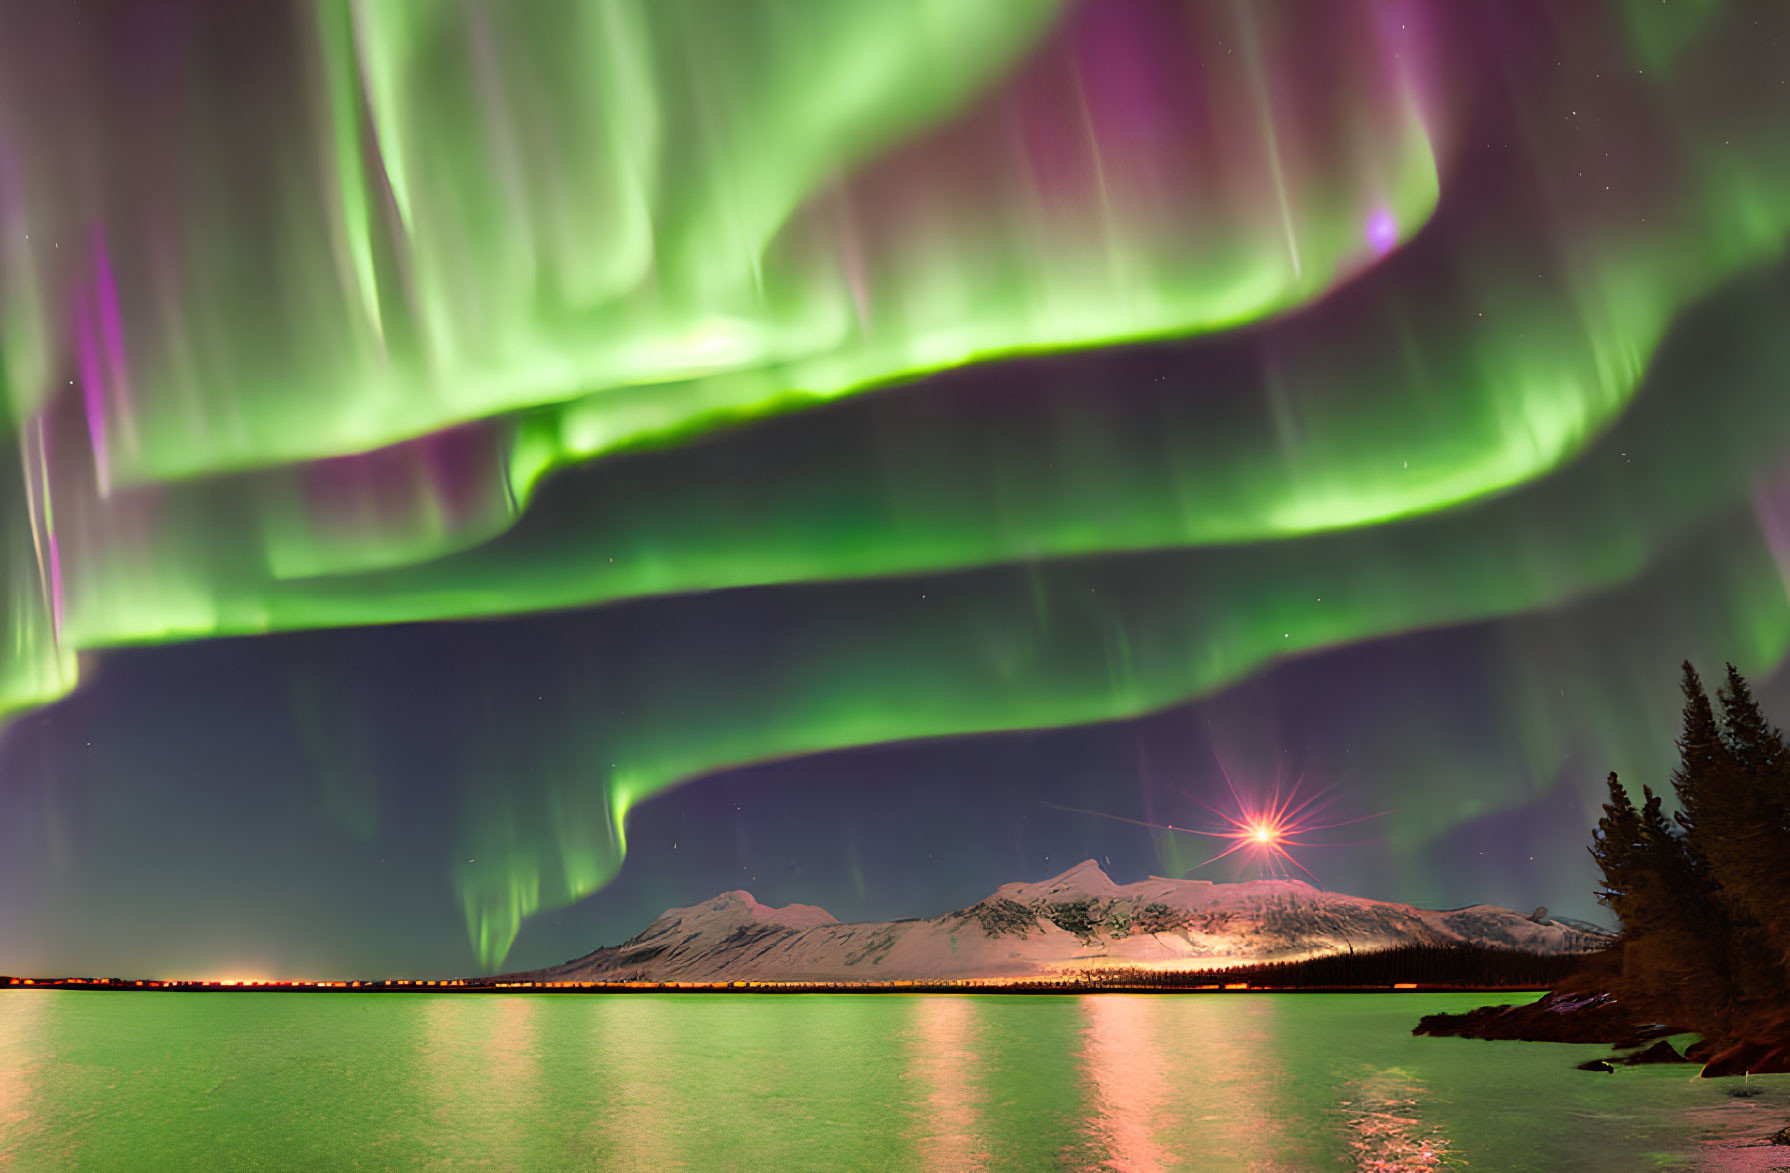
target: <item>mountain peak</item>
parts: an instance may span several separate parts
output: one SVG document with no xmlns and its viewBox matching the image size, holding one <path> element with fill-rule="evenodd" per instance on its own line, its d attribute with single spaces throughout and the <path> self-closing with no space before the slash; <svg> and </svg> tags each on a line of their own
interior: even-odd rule
<svg viewBox="0 0 1790 1173">
<path fill-rule="evenodd" d="M 1105 886 L 1116 886 L 1096 860 L 1089 858 L 1064 871 L 1048 883 L 1072 883 L 1095 884 Z"/>
<path fill-rule="evenodd" d="M 1112 897 L 1120 889 L 1094 859 L 1087 859 L 1055 876 L 1040 881 L 1011 883 L 1002 886 L 997 892 L 997 896 L 1024 902 L 1038 900 L 1059 901 L 1081 897 Z"/>
<path fill-rule="evenodd" d="M 801 929 L 840 922 L 823 908 L 812 905 L 793 903 L 780 907 L 769 906 L 758 901 L 748 890 L 738 889 L 725 892 L 705 903 L 702 907 L 717 912 L 738 911 L 757 921 L 794 929 Z M 668 910 L 667 915 L 676 910 Z"/>
</svg>

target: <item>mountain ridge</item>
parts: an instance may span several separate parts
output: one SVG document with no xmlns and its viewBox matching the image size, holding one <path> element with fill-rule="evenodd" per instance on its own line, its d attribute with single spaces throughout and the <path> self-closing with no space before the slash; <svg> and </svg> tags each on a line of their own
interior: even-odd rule
<svg viewBox="0 0 1790 1173">
<path fill-rule="evenodd" d="M 1436 910 L 1327 892 L 1297 879 L 1263 879 L 1233 883 L 1154 877 L 1119 885 L 1092 859 L 1043 880 L 1007 882 L 973 905 L 930 918 L 844 924 L 816 905 L 767 906 L 740 888 L 692 905 L 668 909 L 632 938 L 551 967 L 506 977 L 531 981 L 868 981 L 1045 978 L 1118 967 L 1194 972 L 1206 969 L 1411 945 L 1478 944 L 1553 954 L 1585 952 L 1607 945 L 1611 935 L 1583 922 L 1480 904 Z"/>
</svg>

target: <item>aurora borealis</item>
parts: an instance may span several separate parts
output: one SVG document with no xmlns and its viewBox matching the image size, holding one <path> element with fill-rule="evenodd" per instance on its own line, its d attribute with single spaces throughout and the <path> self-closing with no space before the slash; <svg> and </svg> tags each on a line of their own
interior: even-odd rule
<svg viewBox="0 0 1790 1173">
<path fill-rule="evenodd" d="M 1385 810 L 1361 846 L 1307 856 L 1326 883 L 1366 895 L 1439 904 L 1488 900 L 1591 916 L 1585 816 L 1608 769 L 1658 784 L 1669 760 L 1676 662 L 1729 660 L 1763 681 L 1790 650 L 1790 271 L 1790 10 L 1773 3 L 1114 0 L 542 0 L 531 2 L 0 7 L 0 387 L 12 444 L 0 490 L 6 635 L 0 669 L 0 938 L 41 969 L 110 966 L 105 936 L 166 964 L 301 966 L 306 956 L 389 969 L 554 962 L 725 885 L 865 916 L 934 913 L 1056 861 L 1106 856 L 1118 875 L 1179 874 L 1210 854 L 1197 839 L 1070 815 L 1049 804 L 1183 824 L 1222 792 L 1219 758 L 1259 783 L 1301 772 L 1352 813 Z"/>
</svg>

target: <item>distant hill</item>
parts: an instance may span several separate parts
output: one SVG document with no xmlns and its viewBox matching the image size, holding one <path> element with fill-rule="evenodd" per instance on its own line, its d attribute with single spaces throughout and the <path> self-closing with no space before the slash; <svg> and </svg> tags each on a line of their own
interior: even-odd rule
<svg viewBox="0 0 1790 1173">
<path fill-rule="evenodd" d="M 666 910 L 636 937 L 551 968 L 511 976 L 529 981 L 873 981 L 1043 977 L 1108 969 L 1194 971 L 1413 946 L 1492 945 L 1544 954 L 1582 953 L 1608 945 L 1611 937 L 1591 924 L 1485 905 L 1437 911 L 1326 892 L 1298 880 L 1266 880 L 1229 884 L 1155 877 L 1119 886 L 1091 859 L 1043 882 L 1006 884 L 975 905 L 930 919 L 844 924 L 816 906 L 793 904 L 775 909 L 736 889 L 694 906 Z"/>
</svg>

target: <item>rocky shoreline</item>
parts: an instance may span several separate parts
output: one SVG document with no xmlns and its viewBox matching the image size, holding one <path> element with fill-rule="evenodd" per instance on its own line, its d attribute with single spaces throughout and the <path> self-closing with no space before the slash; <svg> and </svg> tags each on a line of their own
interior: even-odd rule
<svg viewBox="0 0 1790 1173">
<path fill-rule="evenodd" d="M 1411 1033 L 1426 1036 L 1595 1044 L 1606 1044 L 1619 1051 L 1637 1047 L 1664 1036 L 1683 1032 L 1666 1024 L 1636 1021 L 1628 1008 L 1611 995 L 1600 993 L 1549 993 L 1533 1004 L 1485 1006 L 1459 1014 L 1439 1013 L 1423 1017 Z"/>
<path fill-rule="evenodd" d="M 1664 1038 L 1692 1031 L 1670 1024 L 1645 1020 L 1612 994 L 1593 992 L 1553 992 L 1530 1004 L 1488 1006 L 1457 1014 L 1441 1013 L 1424 1016 L 1411 1033 L 1422 1036 L 1608 1045 L 1617 1054 L 1580 1065 L 1582 1069 L 1608 1072 L 1616 1066 L 1682 1062 L 1702 1063 L 1702 1077 L 1790 1073 L 1790 1039 L 1775 1032 L 1769 1037 L 1747 1038 L 1725 1044 L 1706 1038 L 1693 1043 L 1681 1054 Z"/>
</svg>

